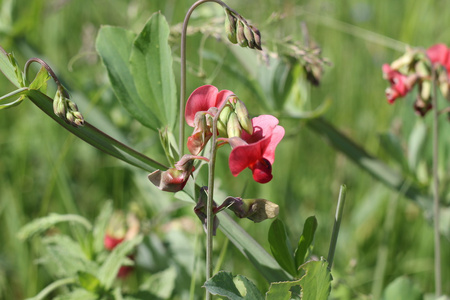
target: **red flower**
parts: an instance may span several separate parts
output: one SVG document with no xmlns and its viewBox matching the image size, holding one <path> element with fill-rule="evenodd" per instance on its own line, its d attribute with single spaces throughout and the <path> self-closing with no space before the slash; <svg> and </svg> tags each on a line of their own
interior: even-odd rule
<svg viewBox="0 0 450 300">
<path fill-rule="evenodd" d="M 253 133 L 251 136 L 243 130 L 241 138 L 234 137 L 228 140 L 233 149 L 230 154 L 229 161 L 230 170 L 235 177 L 246 168 L 251 168 L 254 180 L 260 183 L 268 183 L 272 178 L 272 165 L 274 161 L 275 151 L 276 147 L 283 137 L 285 132 L 283 127 L 278 125 L 278 119 L 270 115 L 262 115 L 252 119 Z"/>
<path fill-rule="evenodd" d="M 112 250 L 119 244 L 124 241 L 124 237 L 120 238 L 115 237 L 107 233 L 104 237 L 104 245 L 106 249 L 111 251 Z"/>
<path fill-rule="evenodd" d="M 397 98 L 405 96 L 411 89 L 416 79 L 416 76 L 409 77 L 403 74 L 396 70 L 393 70 L 389 64 L 383 64 L 382 69 L 384 74 L 384 78 L 390 81 L 391 85 L 390 87 L 386 89 L 386 96 L 389 103 L 393 103 Z"/>
<path fill-rule="evenodd" d="M 224 101 L 231 95 L 235 93 L 228 90 L 223 90 L 219 92 L 215 86 L 209 85 L 204 85 L 194 90 L 188 99 L 186 104 L 185 113 L 185 117 L 186 121 L 189 126 L 193 127 L 195 126 L 194 122 L 196 115 L 196 113 L 202 111 L 207 112 L 209 109 L 214 107 L 219 108 Z"/>
<path fill-rule="evenodd" d="M 152 173 L 148 175 L 148 179 L 156 186 L 161 190 L 174 193 L 179 191 L 183 189 L 192 173 L 195 169 L 194 164 L 195 157 L 191 155 L 184 155 L 175 165 L 175 166 L 164 171 L 157 170 Z"/>
<path fill-rule="evenodd" d="M 445 67 L 447 71 L 447 73 L 450 73 L 450 50 L 446 45 L 442 44 L 436 44 L 427 49 L 426 53 L 427 55 L 430 59 L 433 64 L 438 63 Z"/>
</svg>

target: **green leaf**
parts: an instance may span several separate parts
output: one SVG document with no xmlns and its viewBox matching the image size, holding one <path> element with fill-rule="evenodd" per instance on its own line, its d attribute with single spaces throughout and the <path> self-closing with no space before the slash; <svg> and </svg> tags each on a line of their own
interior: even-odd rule
<svg viewBox="0 0 450 300">
<path fill-rule="evenodd" d="M 100 281 L 98 278 L 90 273 L 82 271 L 78 271 L 78 280 L 81 286 L 88 291 L 93 292 L 97 292 L 101 288 Z"/>
<path fill-rule="evenodd" d="M 300 280 L 300 284 L 302 288 L 302 300 L 327 300 L 331 290 L 331 282 L 332 278 L 329 270 L 328 269 L 328 262 L 322 259 L 321 261 L 310 261 L 304 264 L 302 268 L 306 273 Z"/>
<path fill-rule="evenodd" d="M 100 296 L 96 294 L 88 291 L 84 289 L 78 288 L 79 289 L 75 289 L 68 293 L 60 295 L 55 296 L 57 297 L 51 298 L 54 300 L 98 300 Z"/>
<path fill-rule="evenodd" d="M 16 74 L 20 74 L 20 70 L 19 72 L 18 69 L 16 61 L 13 55 L 11 54 L 6 55 L 3 51 L 0 51 L 0 71 L 6 76 L 8 80 L 18 88 L 23 87 L 23 86 L 24 85 L 20 83 L 24 80 L 19 76 Z"/>
<path fill-rule="evenodd" d="M 387 286 L 384 292 L 383 300 L 395 300 L 399 299 L 418 300 L 423 299 L 423 295 L 419 288 L 409 279 L 405 277 L 398 277 L 392 282 Z"/>
<path fill-rule="evenodd" d="M 294 260 L 292 252 L 292 247 L 287 235 L 284 224 L 280 219 L 277 219 L 272 222 L 270 229 L 269 228 L 268 240 L 270 244 L 271 251 L 274 257 L 280 265 L 282 267 L 290 274 L 294 277 L 297 273 Z"/>
<path fill-rule="evenodd" d="M 177 272 L 176 268 L 172 264 L 172 266 L 163 271 L 154 274 L 140 286 L 140 290 L 144 290 L 147 291 L 161 299 L 169 299 L 173 292 L 176 286 L 176 282 Z"/>
<path fill-rule="evenodd" d="M 97 264 L 93 261 L 89 260 L 87 256 L 79 244 L 69 237 L 65 235 L 53 235 L 43 238 L 43 242 L 45 246 L 45 254 L 41 261 L 50 271 L 55 277 L 74 276 L 78 276 L 78 272 L 82 271 L 84 272 L 95 273 L 98 268 Z"/>
<path fill-rule="evenodd" d="M 92 232 L 93 240 L 93 246 L 94 252 L 99 252 L 104 249 L 104 238 L 106 231 L 107 226 L 109 222 L 110 218 L 113 213 L 113 208 L 112 201 L 107 201 L 100 210 L 100 212 L 95 221 Z"/>
<path fill-rule="evenodd" d="M 315 232 L 318 225 L 317 220 L 315 216 L 311 216 L 306 219 L 303 229 L 303 232 L 299 240 L 297 248 L 295 252 L 295 264 L 297 270 L 305 261 L 306 256 L 307 252 L 313 241 Z"/>
<path fill-rule="evenodd" d="M 144 106 L 139 106 L 149 117 L 154 118 L 158 121 L 157 128 L 169 127 L 169 129 L 173 129 L 178 113 L 175 78 L 173 73 L 171 49 L 168 42 L 170 31 L 169 25 L 162 14 L 158 12 L 152 15 L 139 35 L 134 42 L 130 57 L 131 69 L 138 93 L 143 102 Z"/>
<path fill-rule="evenodd" d="M 100 268 L 98 273 L 98 277 L 104 288 L 107 289 L 111 288 L 113 282 L 116 277 L 119 270 L 122 265 L 126 259 L 126 257 L 137 245 L 141 243 L 143 236 L 139 235 L 131 240 L 125 241 L 119 244 L 108 256 L 103 264 Z"/>
<path fill-rule="evenodd" d="M 300 284 L 300 280 L 295 280 L 297 281 L 276 282 L 271 283 L 269 290 L 266 294 L 266 300 L 287 300 L 291 299 L 291 295 L 292 293 L 290 290 L 292 287 L 301 285 Z"/>
<path fill-rule="evenodd" d="M 262 295 L 255 285 L 248 279 L 241 275 L 237 275 L 234 278 L 230 272 L 221 271 L 212 277 L 212 278 L 205 282 L 204 286 L 210 293 L 214 295 L 218 295 L 226 297 L 232 300 L 262 300 L 264 299 Z"/>
<path fill-rule="evenodd" d="M 39 71 L 32 82 L 29 86 L 30 89 L 43 90 L 41 91 L 45 93 L 47 86 L 47 81 L 51 78 L 46 69 L 44 68 L 46 67 L 41 67 Z"/>
<path fill-rule="evenodd" d="M 380 135 L 380 144 L 384 150 L 395 162 L 399 163 L 401 167 L 404 172 L 408 172 L 409 171 L 408 166 L 403 149 L 400 142 L 399 138 L 395 135 L 391 133 L 385 133 Z"/>
<path fill-rule="evenodd" d="M 69 214 L 63 215 L 53 213 L 48 216 L 36 219 L 22 227 L 17 236 L 21 239 L 28 239 L 34 235 L 47 230 L 59 223 L 64 222 L 70 222 L 77 223 L 85 227 L 87 230 L 91 230 L 92 227 L 89 221 L 83 217 L 78 215 Z"/>
<path fill-rule="evenodd" d="M 158 169 L 167 169 L 167 167 L 162 164 L 123 144 L 85 121 L 85 126 L 76 128 L 66 123 L 54 114 L 52 104 L 53 100 L 39 91 L 35 90 L 28 90 L 26 93 L 27 97 L 37 106 L 60 125 L 89 144 L 104 152 L 129 164 L 140 168 L 147 171 L 152 172 Z"/>
<path fill-rule="evenodd" d="M 97 51 L 102 58 L 104 64 L 107 70 L 109 78 L 115 94 L 119 101 L 133 117 L 145 126 L 154 129 L 158 129 L 159 123 L 155 115 L 146 105 L 141 99 L 136 88 L 129 61 L 133 45 L 136 35 L 132 32 L 119 27 L 103 26 L 99 32 L 96 41 L 96 47 Z"/>
</svg>

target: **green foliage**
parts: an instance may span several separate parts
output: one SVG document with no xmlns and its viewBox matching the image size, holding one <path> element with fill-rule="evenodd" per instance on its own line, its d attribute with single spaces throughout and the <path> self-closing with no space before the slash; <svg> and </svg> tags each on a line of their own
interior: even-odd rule
<svg viewBox="0 0 450 300">
<path fill-rule="evenodd" d="M 284 224 L 279 218 L 273 221 L 271 226 L 269 230 L 268 238 L 269 244 L 270 242 L 271 251 L 274 257 L 278 262 L 283 269 L 293 276 L 295 276 L 297 272 L 295 265 L 294 257 L 292 251 L 292 247 L 287 235 Z"/>
<path fill-rule="evenodd" d="M 262 295 L 254 284 L 250 280 L 245 277 L 241 275 L 232 276 L 230 272 L 221 271 L 215 275 L 209 280 L 205 282 L 204 286 L 211 294 L 223 296 L 231 300 L 245 300 L 243 299 L 252 300 L 262 300 L 264 299 Z"/>
<path fill-rule="evenodd" d="M 318 225 L 317 220 L 315 216 L 311 216 L 306 219 L 303 229 L 303 232 L 299 240 L 297 248 L 295 252 L 295 264 L 297 268 L 305 262 L 307 253 L 312 244 L 316 230 Z"/>
<path fill-rule="evenodd" d="M 302 268 L 306 273 L 300 280 L 299 282 L 302 288 L 302 300 L 326 300 L 330 294 L 331 288 L 331 282 L 332 278 L 330 272 L 328 268 L 328 263 L 323 259 L 319 261 L 310 261 L 304 264 Z"/>
<path fill-rule="evenodd" d="M 405 277 L 398 277 L 388 285 L 384 291 L 383 300 L 387 300 L 404 299 L 418 300 L 423 299 L 423 295 L 419 288 L 409 279 Z"/>
<path fill-rule="evenodd" d="M 131 32 L 121 28 L 109 27 L 103 27 L 99 33 L 96 44 L 97 50 L 101 55 L 116 95 L 126 109 L 139 121 L 144 125 L 154 130 L 166 127 L 173 128 L 175 124 L 177 114 L 175 81 L 172 69 L 172 59 L 171 50 L 168 44 L 169 32 L 169 27 L 164 17 L 159 13 L 154 13 L 141 32 L 137 37 Z"/>
</svg>

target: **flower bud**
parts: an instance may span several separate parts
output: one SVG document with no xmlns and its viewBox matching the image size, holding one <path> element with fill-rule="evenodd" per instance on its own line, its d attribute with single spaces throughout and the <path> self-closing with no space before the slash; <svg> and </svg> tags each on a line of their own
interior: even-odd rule
<svg viewBox="0 0 450 300">
<path fill-rule="evenodd" d="M 271 219 L 276 217 L 279 212 L 279 206 L 276 204 L 265 199 L 244 199 L 236 197 L 229 197 L 223 202 L 228 204 L 228 208 L 234 212 L 237 217 L 242 218 L 247 218 L 257 223 L 267 219 Z"/>
<path fill-rule="evenodd" d="M 237 43 L 236 30 L 237 20 L 233 15 L 228 9 L 226 9 L 225 26 L 225 28 L 227 35 L 228 38 L 231 43 L 235 44 Z"/>
<path fill-rule="evenodd" d="M 227 134 L 229 138 L 236 137 L 240 137 L 241 135 L 241 131 L 242 129 L 237 116 L 235 112 L 231 112 L 227 124 Z"/>
<path fill-rule="evenodd" d="M 212 135 L 209 127 L 207 123 L 207 117 L 204 112 L 197 112 L 195 116 L 194 123 L 194 131 L 192 135 L 188 137 L 187 147 L 191 154 L 196 155 L 201 152 L 201 151 L 205 146 L 209 140 Z"/>
<path fill-rule="evenodd" d="M 253 134 L 253 126 L 249 117 L 249 114 L 247 109 L 243 102 L 239 100 L 237 100 L 235 107 L 235 112 L 237 116 L 239 122 L 241 126 L 245 131 L 251 135 Z"/>
<path fill-rule="evenodd" d="M 250 26 L 251 30 L 253 31 L 254 43 L 255 48 L 259 50 L 262 50 L 261 39 L 261 35 L 259 30 L 255 27 L 251 25 Z"/>
<path fill-rule="evenodd" d="M 217 128 L 220 136 L 224 137 L 228 137 L 227 132 L 227 123 L 231 113 L 232 113 L 232 108 L 230 104 L 226 104 L 224 108 L 222 110 L 217 121 Z"/>
<path fill-rule="evenodd" d="M 66 108 L 65 101 L 62 95 L 61 94 L 59 89 L 58 89 L 55 96 L 53 100 L 53 109 L 55 114 L 59 117 L 64 119 L 64 118 L 66 114 Z"/>
<path fill-rule="evenodd" d="M 244 31 L 245 31 L 245 27 L 244 23 L 240 20 L 237 21 L 237 26 L 236 33 L 237 41 L 241 47 L 247 47 L 248 45 L 247 39 L 246 39 Z"/>
<path fill-rule="evenodd" d="M 256 48 L 255 47 L 255 41 L 254 36 L 252 31 L 249 27 L 249 26 L 244 25 L 244 35 L 248 43 L 248 47 L 252 49 Z"/>
<path fill-rule="evenodd" d="M 148 179 L 156 186 L 162 191 L 173 192 L 177 192 L 183 189 L 187 182 L 190 176 L 195 169 L 193 165 L 195 158 L 191 155 L 184 155 L 179 162 L 177 162 L 173 168 L 170 168 L 165 171 L 156 170 L 156 171 L 148 175 Z"/>
<path fill-rule="evenodd" d="M 430 81 L 426 80 L 425 80 L 420 83 L 420 98 L 424 100 L 425 101 L 429 100 L 431 96 L 431 91 L 432 85 Z"/>
</svg>

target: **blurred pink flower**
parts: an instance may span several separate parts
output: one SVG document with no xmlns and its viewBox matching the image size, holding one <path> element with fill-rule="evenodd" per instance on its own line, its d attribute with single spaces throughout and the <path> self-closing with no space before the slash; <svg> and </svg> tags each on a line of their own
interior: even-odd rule
<svg viewBox="0 0 450 300">
<path fill-rule="evenodd" d="M 416 76 L 410 77 L 403 74 L 396 70 L 393 70 L 389 64 L 384 64 L 382 67 L 384 78 L 388 80 L 392 85 L 385 91 L 387 99 L 389 103 L 393 103 L 397 98 L 405 96 L 411 89 L 416 79 Z"/>
<path fill-rule="evenodd" d="M 432 63 L 438 63 L 445 67 L 447 71 L 447 73 L 450 73 L 450 49 L 444 44 L 436 44 L 427 49 L 426 53 L 427 55 L 430 59 Z"/>
<path fill-rule="evenodd" d="M 252 135 L 242 131 L 241 138 L 235 137 L 228 139 L 232 149 L 229 159 L 229 165 L 232 173 L 235 177 L 246 168 L 250 168 L 253 174 L 254 180 L 260 183 L 268 183 L 272 178 L 272 165 L 274 162 L 276 147 L 283 137 L 285 133 L 284 127 L 278 125 L 278 119 L 270 115 L 262 115 L 252 119 L 253 133 Z"/>
</svg>

